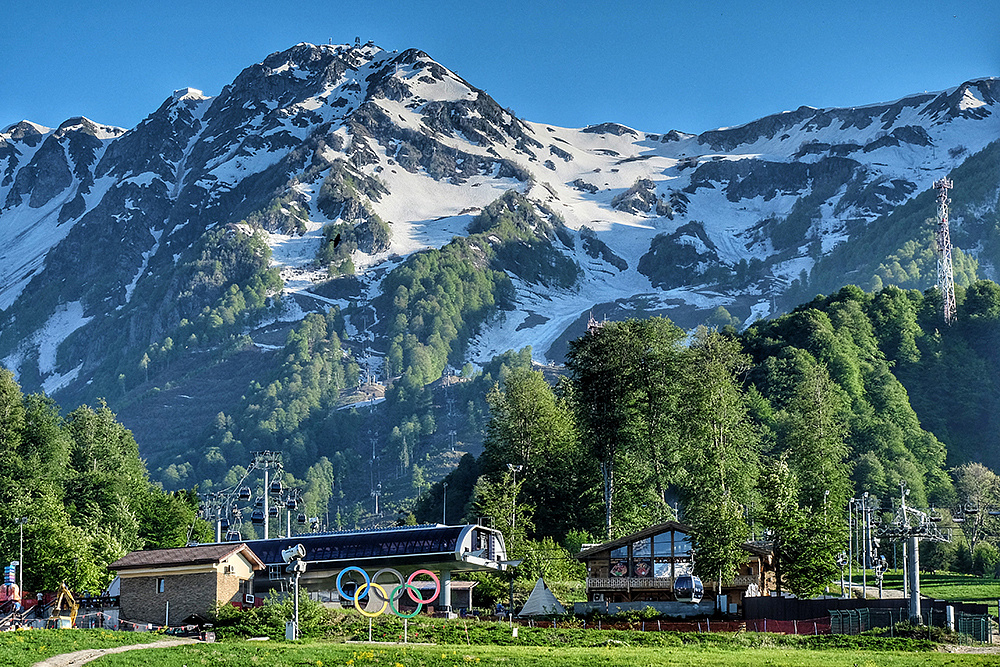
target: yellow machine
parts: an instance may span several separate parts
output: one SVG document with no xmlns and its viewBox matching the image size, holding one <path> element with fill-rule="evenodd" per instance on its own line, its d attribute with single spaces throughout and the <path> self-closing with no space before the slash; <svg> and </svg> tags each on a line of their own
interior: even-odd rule
<svg viewBox="0 0 1000 667">
<path fill-rule="evenodd" d="M 51 617 L 55 619 L 57 628 L 72 628 L 75 623 L 79 609 L 79 605 L 66 585 L 61 582 L 58 596 L 52 608 Z M 62 608 L 64 603 L 69 607 L 69 617 L 63 616 Z"/>
</svg>

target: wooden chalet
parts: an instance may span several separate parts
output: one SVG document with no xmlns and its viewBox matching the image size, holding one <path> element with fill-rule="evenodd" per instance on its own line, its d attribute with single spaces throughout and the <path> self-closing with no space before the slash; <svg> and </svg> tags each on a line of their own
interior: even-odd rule
<svg viewBox="0 0 1000 667">
<path fill-rule="evenodd" d="M 674 583 L 678 576 L 692 574 L 694 562 L 690 527 L 675 521 L 668 521 L 630 535 L 600 544 L 588 546 L 577 555 L 577 559 L 586 563 L 588 573 L 586 581 L 588 601 L 607 603 L 662 602 L 674 600 Z M 732 581 L 723 582 L 721 593 L 727 596 L 727 602 L 740 605 L 744 597 L 767 595 L 774 587 L 773 557 L 770 548 L 746 543 L 747 560 Z M 704 581 L 706 593 L 718 594 L 717 583 L 713 581 Z"/>
</svg>

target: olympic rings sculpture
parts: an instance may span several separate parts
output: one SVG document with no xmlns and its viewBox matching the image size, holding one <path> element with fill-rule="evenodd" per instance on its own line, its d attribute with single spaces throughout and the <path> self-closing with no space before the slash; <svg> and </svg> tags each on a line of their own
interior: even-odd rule
<svg viewBox="0 0 1000 667">
<path fill-rule="evenodd" d="M 384 614 L 387 607 L 396 616 L 405 619 L 413 618 L 422 611 L 424 605 L 437 599 L 441 591 L 440 581 L 434 573 L 426 569 L 415 570 L 406 580 L 400 572 L 392 568 L 382 568 L 371 577 L 361 567 L 349 566 L 340 571 L 336 580 L 337 591 L 344 598 L 353 599 L 357 610 L 364 616 L 371 618 Z M 435 587 L 433 595 L 426 599 L 422 597 L 419 590 L 413 583 L 414 578 L 425 573 L 433 580 Z M 357 587 L 352 597 L 344 590 L 342 585 L 344 576 L 350 572 L 358 572 L 365 581 Z M 398 602 L 404 591 L 417 606 L 411 614 L 403 614 L 398 607 Z M 394 575 L 399 582 L 389 593 L 377 581 L 384 574 Z M 361 606 L 360 601 L 367 597 L 371 600 L 381 600 L 381 605 L 376 611 L 371 612 Z M 372 590 L 378 591 L 378 595 L 369 595 Z"/>
</svg>

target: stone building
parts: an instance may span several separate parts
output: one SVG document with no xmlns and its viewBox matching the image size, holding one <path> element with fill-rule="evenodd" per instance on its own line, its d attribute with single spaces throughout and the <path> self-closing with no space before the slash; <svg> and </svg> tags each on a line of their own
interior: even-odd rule
<svg viewBox="0 0 1000 667">
<path fill-rule="evenodd" d="M 117 571 L 120 578 L 120 616 L 122 620 L 160 625 L 177 625 L 191 615 L 207 616 L 217 603 L 242 602 L 246 594 L 252 594 L 254 572 L 266 569 L 265 565 L 245 543 L 223 543 L 192 546 L 180 548 L 131 552 L 108 566 L 108 570 Z"/>
</svg>

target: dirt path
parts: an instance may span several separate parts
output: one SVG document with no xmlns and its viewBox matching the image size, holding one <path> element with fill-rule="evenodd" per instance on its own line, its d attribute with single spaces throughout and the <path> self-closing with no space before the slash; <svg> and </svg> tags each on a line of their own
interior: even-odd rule
<svg viewBox="0 0 1000 667">
<path fill-rule="evenodd" d="M 186 638 L 151 642 L 147 644 L 138 644 L 99 649 L 88 649 L 70 653 L 53 656 L 45 660 L 35 663 L 32 667 L 74 667 L 88 663 L 105 655 L 140 649 L 153 648 L 160 648 L 197 643 L 198 639 Z"/>
</svg>

